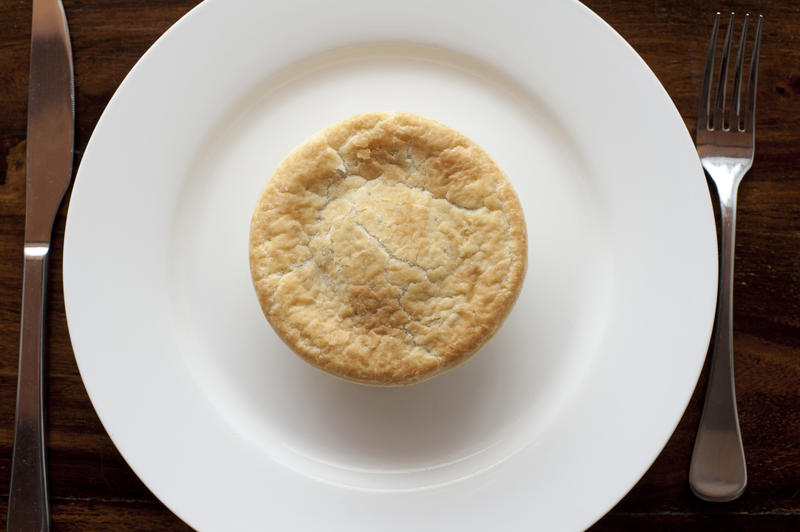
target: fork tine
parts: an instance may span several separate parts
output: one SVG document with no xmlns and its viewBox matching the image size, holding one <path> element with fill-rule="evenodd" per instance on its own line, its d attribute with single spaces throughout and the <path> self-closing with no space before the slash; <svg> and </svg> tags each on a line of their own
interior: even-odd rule
<svg viewBox="0 0 800 532">
<path fill-rule="evenodd" d="M 721 60 L 721 64 L 718 83 L 716 92 L 715 103 L 713 113 L 713 124 L 712 129 L 723 129 L 724 110 L 726 97 L 726 91 L 728 67 L 732 35 L 732 31 L 734 19 L 733 11 L 730 16 L 723 47 L 723 54 Z"/>
<path fill-rule="evenodd" d="M 747 105 L 745 115 L 745 124 L 744 129 L 749 132 L 754 131 L 754 126 L 756 99 L 756 92 L 758 65 L 763 16 L 759 15 L 753 47 L 751 63 L 751 68 L 748 83 Z"/>
<path fill-rule="evenodd" d="M 712 30 L 703 80 L 701 88 L 701 95 L 699 103 L 698 116 L 698 129 L 703 128 L 708 130 L 709 124 L 709 116 L 711 97 L 711 85 L 717 37 L 718 33 L 720 17 L 720 13 L 716 12 L 715 18 Z"/>
<path fill-rule="evenodd" d="M 741 115 L 741 83 L 743 67 L 744 54 L 749 16 L 749 12 L 745 17 L 740 38 L 734 77 L 734 84 L 728 124 L 730 129 L 735 130 L 742 130 L 742 124 L 740 119 Z"/>
</svg>

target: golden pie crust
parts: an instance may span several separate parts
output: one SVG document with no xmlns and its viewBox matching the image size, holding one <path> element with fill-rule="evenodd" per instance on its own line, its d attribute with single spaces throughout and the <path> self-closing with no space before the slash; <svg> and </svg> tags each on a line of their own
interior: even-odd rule
<svg viewBox="0 0 800 532">
<path fill-rule="evenodd" d="M 267 320 L 286 344 L 307 362 L 338 377 L 370 385 L 396 386 L 416 383 L 451 369 L 475 354 L 497 331 L 518 297 L 526 270 L 527 249 L 526 230 L 520 202 L 507 178 L 482 148 L 455 130 L 436 121 L 408 113 L 372 113 L 353 116 L 320 131 L 290 153 L 277 168 L 260 195 L 250 226 L 250 266 L 255 289 Z"/>
</svg>

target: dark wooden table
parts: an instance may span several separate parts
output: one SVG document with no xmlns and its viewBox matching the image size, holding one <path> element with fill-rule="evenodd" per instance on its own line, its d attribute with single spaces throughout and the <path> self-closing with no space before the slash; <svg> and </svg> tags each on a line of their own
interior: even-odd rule
<svg viewBox="0 0 800 532">
<path fill-rule="evenodd" d="M 740 500 L 725 504 L 707 504 L 692 497 L 687 484 L 689 461 L 706 378 L 704 373 L 687 411 L 662 454 L 637 485 L 594 529 L 800 530 L 800 176 L 800 5 L 790 0 L 763 0 L 750 4 L 729 1 L 717 7 L 741 12 L 757 8 L 765 17 L 758 96 L 757 145 L 755 164 L 740 188 L 735 283 L 735 348 L 738 402 L 749 469 L 749 487 Z M 52 518 L 56 530 L 180 530 L 188 528 L 155 498 L 123 461 L 97 419 L 76 368 L 66 324 L 62 296 L 60 256 L 66 210 L 63 206 L 56 222 L 49 289 L 47 331 L 47 437 Z M 0 5 L 0 209 L 0 435 L 0 517 L 5 523 L 12 448 L 21 295 L 28 65 L 31 0 L 4 0 Z M 77 102 L 76 167 L 102 110 L 129 69 L 162 32 L 196 4 L 196 0 L 65 0 L 73 42 Z M 696 101 L 714 6 L 703 0 L 587 0 L 587 4 L 626 38 L 652 68 L 673 99 L 691 131 L 694 127 Z"/>
</svg>

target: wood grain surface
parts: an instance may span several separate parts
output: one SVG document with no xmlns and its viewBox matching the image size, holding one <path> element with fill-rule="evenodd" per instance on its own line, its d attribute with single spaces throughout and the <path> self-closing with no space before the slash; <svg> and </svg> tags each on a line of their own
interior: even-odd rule
<svg viewBox="0 0 800 532">
<path fill-rule="evenodd" d="M 740 189 L 735 282 L 735 360 L 739 411 L 749 470 L 749 487 L 740 500 L 724 504 L 705 503 L 691 496 L 687 482 L 690 455 L 702 403 L 705 373 L 684 416 L 664 451 L 633 490 L 605 517 L 596 524 L 594 530 L 800 530 L 800 29 L 800 5 L 791 0 L 763 0 L 757 3 L 729 2 L 713 5 L 705 0 L 586 0 L 586 4 L 616 29 L 648 63 L 672 98 L 690 130 L 694 128 L 697 100 L 713 9 L 764 14 L 765 21 L 759 78 L 756 159 Z M 96 417 L 77 370 L 66 325 L 62 295 L 60 259 L 66 209 L 63 205 L 55 226 L 48 301 L 47 334 L 47 443 L 53 526 L 55 530 L 129 531 L 180 530 L 188 528 L 153 496 L 124 462 Z M 0 217 L 0 517 L 5 522 L 12 448 L 21 293 L 24 207 L 26 114 L 31 6 L 29 0 L 3 0 L 0 9 Z M 158 36 L 196 4 L 196 0 L 65 0 L 74 51 L 76 87 L 76 166 L 102 110 L 127 72 Z"/>
</svg>

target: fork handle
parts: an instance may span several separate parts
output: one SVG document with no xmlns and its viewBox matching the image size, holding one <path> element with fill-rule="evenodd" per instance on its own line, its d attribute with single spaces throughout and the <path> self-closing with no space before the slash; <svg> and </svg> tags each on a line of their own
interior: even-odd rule
<svg viewBox="0 0 800 532">
<path fill-rule="evenodd" d="M 20 349 L 17 391 L 16 416 L 10 486 L 7 526 L 8 532 L 27 531 L 49 531 L 49 511 L 45 459 L 43 401 L 43 354 L 44 316 L 48 257 L 49 251 L 48 246 L 25 246 Z"/>
<path fill-rule="evenodd" d="M 729 195 L 720 194 L 721 240 L 720 249 L 720 274 L 716 317 L 717 321 L 705 401 L 692 456 L 689 475 L 690 485 L 695 495 L 704 500 L 715 502 L 726 502 L 738 498 L 744 490 L 747 482 L 746 466 L 737 410 L 735 394 L 733 355 L 733 274 L 735 235 L 736 191 L 735 185 Z"/>
</svg>

